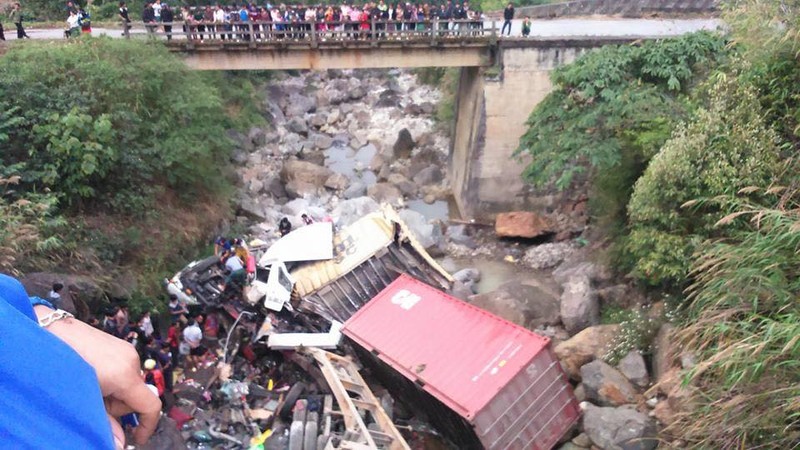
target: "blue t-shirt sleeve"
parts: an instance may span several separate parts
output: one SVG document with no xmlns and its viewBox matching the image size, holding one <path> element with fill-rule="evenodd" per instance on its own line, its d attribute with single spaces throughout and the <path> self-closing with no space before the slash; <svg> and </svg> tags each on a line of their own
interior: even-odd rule
<svg viewBox="0 0 800 450">
<path fill-rule="evenodd" d="M 14 300 L 19 290 L 0 275 L 0 443 L 3 448 L 47 450 L 68 448 L 83 449 L 114 449 L 114 442 L 95 370 L 69 346 L 47 330 L 41 328 L 34 319 L 31 306 Z M 27 296 L 22 288 L 26 302 Z"/>
<path fill-rule="evenodd" d="M 16 279 L 4 274 L 0 274 L 0 298 L 4 299 L 10 305 L 29 318 L 36 322 L 37 320 L 28 295 L 22 284 Z"/>
</svg>

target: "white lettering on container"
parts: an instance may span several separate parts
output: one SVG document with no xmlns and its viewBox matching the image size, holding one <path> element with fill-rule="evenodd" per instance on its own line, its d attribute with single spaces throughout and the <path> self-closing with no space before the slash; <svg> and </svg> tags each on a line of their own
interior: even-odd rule
<svg viewBox="0 0 800 450">
<path fill-rule="evenodd" d="M 393 295 L 391 300 L 393 304 L 399 305 L 403 310 L 409 310 L 422 299 L 420 296 L 412 293 L 410 291 L 403 289 Z"/>
</svg>

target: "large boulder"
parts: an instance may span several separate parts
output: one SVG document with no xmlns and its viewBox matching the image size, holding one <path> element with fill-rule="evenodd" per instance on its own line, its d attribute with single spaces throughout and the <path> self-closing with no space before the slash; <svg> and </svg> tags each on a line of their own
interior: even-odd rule
<svg viewBox="0 0 800 450">
<path fill-rule="evenodd" d="M 599 304 L 596 294 L 588 277 L 584 276 L 574 276 L 563 284 L 563 291 L 560 301 L 560 310 L 563 324 L 568 332 L 572 335 L 590 326 L 599 324 L 600 320 Z"/>
<path fill-rule="evenodd" d="M 559 299 L 540 287 L 523 281 L 512 281 L 504 284 L 494 291 L 469 297 L 470 303 L 497 315 L 509 321 L 530 329 L 534 329 L 550 325 L 556 325 L 560 321 L 558 300 Z"/>
<path fill-rule="evenodd" d="M 346 227 L 362 217 L 379 210 L 381 206 L 370 197 L 358 197 L 352 199 L 346 200 L 339 203 L 334 209 L 331 214 L 336 220 L 337 225 L 341 227 Z"/>
<path fill-rule="evenodd" d="M 325 187 L 330 189 L 339 191 L 343 190 L 347 188 L 349 184 L 349 180 L 346 176 L 339 173 L 334 173 L 328 178 L 324 184 Z"/>
<path fill-rule="evenodd" d="M 413 176 L 413 180 L 417 185 L 422 186 L 436 184 L 440 183 L 444 178 L 444 176 L 440 168 L 436 166 L 429 166 L 424 168 L 418 172 Z"/>
<path fill-rule="evenodd" d="M 335 173 L 327 168 L 307 161 L 297 160 L 291 160 L 285 162 L 281 171 L 281 179 L 286 183 L 294 181 L 309 184 L 315 187 L 323 187 L 328 178 Z M 287 186 L 287 191 L 289 190 Z"/>
<path fill-rule="evenodd" d="M 423 247 L 427 249 L 437 246 L 442 242 L 443 238 L 441 227 L 437 224 L 430 223 L 421 213 L 412 210 L 404 209 L 397 213 Z"/>
<path fill-rule="evenodd" d="M 619 406 L 625 404 L 632 403 L 637 400 L 637 393 L 635 388 L 622 373 L 601 360 L 595 360 L 581 367 L 580 371 L 587 399 L 596 403 L 602 406 Z"/>
<path fill-rule="evenodd" d="M 522 262 L 533 269 L 540 270 L 549 269 L 555 267 L 575 252 L 575 247 L 570 243 L 565 243 L 547 243 L 530 247 L 525 253 Z"/>
<path fill-rule="evenodd" d="M 416 145 L 410 132 L 407 128 L 401 129 L 393 146 L 393 154 L 396 159 L 400 159 L 409 158 L 415 146 Z"/>
<path fill-rule="evenodd" d="M 61 293 L 62 298 L 60 308 L 72 313 L 82 320 L 87 320 L 90 315 L 100 312 L 109 302 L 103 289 L 91 278 L 85 276 L 45 272 L 37 272 L 24 275 L 19 279 L 29 295 L 42 297 L 46 299 L 54 283 L 60 283 L 65 286 Z"/>
<path fill-rule="evenodd" d="M 312 141 L 315 148 L 323 150 L 330 148 L 333 144 L 333 140 L 330 136 L 323 134 L 318 134 L 313 136 Z"/>
<path fill-rule="evenodd" d="M 387 182 L 393 185 L 398 188 L 403 195 L 409 197 L 414 196 L 417 192 L 417 186 L 406 177 L 399 173 L 393 173 L 387 178 Z"/>
<path fill-rule="evenodd" d="M 343 192 L 342 196 L 346 199 L 352 199 L 365 196 L 367 192 L 367 188 L 365 184 L 359 181 L 355 181 Z"/>
<path fill-rule="evenodd" d="M 519 211 L 498 214 L 495 223 L 495 232 L 498 237 L 536 238 L 548 234 L 552 232 L 551 224 L 546 218 L 533 212 Z"/>
<path fill-rule="evenodd" d="M 252 127 L 249 131 L 248 135 L 248 139 L 252 142 L 255 147 L 261 147 L 267 143 L 267 138 L 266 133 L 263 129 L 256 127 Z"/>
<path fill-rule="evenodd" d="M 613 342 L 619 330 L 619 325 L 597 325 L 583 330 L 569 339 L 557 345 L 554 350 L 565 371 L 573 380 L 581 380 L 580 368 L 584 365 L 594 360 L 603 358 L 610 349 Z"/>
<path fill-rule="evenodd" d="M 293 93 L 289 95 L 289 100 L 285 109 L 285 113 L 287 117 L 303 117 L 306 113 L 310 113 L 316 110 L 316 100 L 297 93 Z"/>
<path fill-rule="evenodd" d="M 644 359 L 638 350 L 631 350 L 620 361 L 617 366 L 617 367 L 622 374 L 635 385 L 641 388 L 648 386 L 650 380 L 647 368 Z"/>
<path fill-rule="evenodd" d="M 585 408 L 583 422 L 584 430 L 594 444 L 603 450 L 651 450 L 656 448 L 657 444 L 655 423 L 646 415 L 629 406 L 617 407 L 598 407 L 584 402 Z"/>
<path fill-rule="evenodd" d="M 376 202 L 382 203 L 397 204 L 402 197 L 402 194 L 398 188 L 388 183 L 377 183 L 368 187 L 367 192 L 368 196 L 373 198 Z"/>
<path fill-rule="evenodd" d="M 286 183 L 285 188 L 288 197 L 293 199 L 302 198 L 308 198 L 317 195 L 319 191 L 319 186 L 300 180 L 293 180 Z"/>
<path fill-rule="evenodd" d="M 288 121 L 286 125 L 286 129 L 293 133 L 304 135 L 304 136 L 308 134 L 308 126 L 306 122 L 303 118 L 299 117 L 295 117 Z"/>
</svg>

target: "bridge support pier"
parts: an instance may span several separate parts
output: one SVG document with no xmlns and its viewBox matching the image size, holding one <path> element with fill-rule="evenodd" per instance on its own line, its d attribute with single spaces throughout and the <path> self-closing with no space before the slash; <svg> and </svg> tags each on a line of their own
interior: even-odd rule
<svg viewBox="0 0 800 450">
<path fill-rule="evenodd" d="M 544 190 L 534 190 L 521 179 L 522 172 L 529 163 L 529 159 L 511 157 L 519 144 L 519 140 L 526 130 L 528 117 L 537 104 L 553 89 L 549 74 L 554 68 L 573 61 L 577 56 L 586 51 L 586 47 L 550 46 L 503 48 L 498 56 L 500 69 L 499 75 L 487 77 L 487 70 L 481 67 L 466 67 L 461 69 L 456 104 L 454 131 L 450 156 L 450 178 L 456 202 L 463 218 L 489 222 L 500 212 L 514 210 L 549 212 L 554 206 L 566 200 L 566 193 Z"/>
</svg>

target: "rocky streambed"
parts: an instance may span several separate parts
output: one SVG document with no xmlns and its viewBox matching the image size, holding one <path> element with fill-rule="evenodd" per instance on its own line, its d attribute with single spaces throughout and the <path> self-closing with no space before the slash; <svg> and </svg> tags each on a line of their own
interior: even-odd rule
<svg viewBox="0 0 800 450">
<path fill-rule="evenodd" d="M 654 448 L 657 425 L 668 423 L 671 412 L 669 399 L 678 386 L 647 390 L 653 381 L 662 381 L 676 363 L 671 356 L 668 330 L 648 359 L 636 351 L 627 352 L 616 366 L 603 362 L 619 343 L 620 326 L 600 324 L 601 308 L 637 309 L 646 301 L 627 285 L 616 280 L 608 267 L 593 261 L 585 240 L 587 223 L 585 200 L 541 213 L 554 228 L 537 240 L 498 240 L 494 228 L 452 220 L 447 164 L 450 142 L 444 127 L 433 119 L 441 94 L 437 89 L 420 83 L 412 72 L 393 70 L 332 71 L 281 75 L 267 86 L 264 107 L 270 126 L 231 135 L 238 144 L 233 156 L 238 171 L 237 220 L 252 236 L 268 243 L 278 239 L 277 226 L 284 216 L 296 227 L 301 225 L 304 212 L 316 220 L 331 219 L 338 226 L 345 226 L 385 203 L 393 205 L 423 244 L 458 279 L 452 294 L 550 338 L 585 412 L 582 422 L 562 448 Z M 657 327 L 659 318 L 648 317 Z"/>
</svg>

